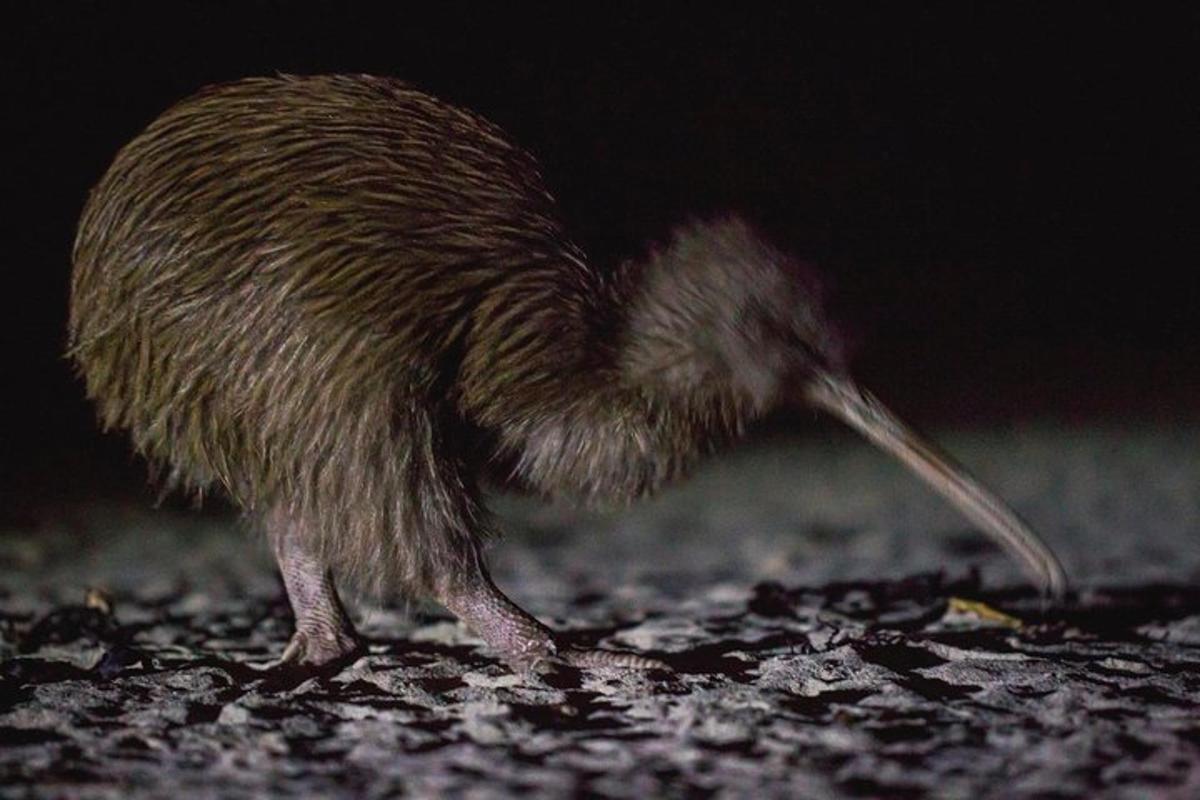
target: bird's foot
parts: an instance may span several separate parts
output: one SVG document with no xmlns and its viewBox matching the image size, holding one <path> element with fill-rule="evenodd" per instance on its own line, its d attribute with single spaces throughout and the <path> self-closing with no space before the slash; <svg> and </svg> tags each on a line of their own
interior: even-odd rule
<svg viewBox="0 0 1200 800">
<path fill-rule="evenodd" d="M 501 651 L 501 656 L 514 672 L 525 676 L 551 674 L 563 666 L 578 669 L 609 668 L 633 670 L 656 670 L 673 671 L 665 662 L 628 651 L 578 647 L 558 643 L 548 632 L 544 635 L 527 640 L 514 650 Z"/>
<path fill-rule="evenodd" d="M 295 631 L 276 666 L 293 665 L 320 667 L 337 663 L 360 651 L 363 646 L 338 596 L 332 574 L 318 553 L 313 550 L 293 520 L 282 509 L 276 509 L 266 521 L 295 621 Z"/>
<path fill-rule="evenodd" d="M 276 665 L 291 665 L 321 667 L 346 659 L 362 649 L 362 642 L 349 625 L 310 625 L 295 631 Z"/>
<path fill-rule="evenodd" d="M 442 592 L 439 598 L 443 604 L 485 640 L 517 673 L 525 675 L 553 672 L 557 667 L 590 668 L 654 669 L 669 670 L 669 666 L 660 661 L 630 652 L 578 647 L 561 642 L 554 632 L 523 610 L 496 588 L 480 562 L 478 573 L 470 580 L 457 583 Z"/>
<path fill-rule="evenodd" d="M 559 650 L 559 658 L 570 666 L 578 668 L 614 668 L 636 670 L 657 670 L 672 671 L 669 665 L 659 660 L 628 651 L 593 648 L 583 648 L 567 647 Z"/>
</svg>

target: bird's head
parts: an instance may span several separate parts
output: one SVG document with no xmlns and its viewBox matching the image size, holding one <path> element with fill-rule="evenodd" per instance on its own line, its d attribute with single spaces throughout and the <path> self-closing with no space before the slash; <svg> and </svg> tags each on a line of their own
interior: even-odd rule
<svg viewBox="0 0 1200 800">
<path fill-rule="evenodd" d="M 626 302 L 627 314 L 618 351 L 618 365 L 622 378 L 640 391 L 709 418 L 739 417 L 739 424 L 779 407 L 817 407 L 832 414 L 900 461 L 1011 553 L 1046 593 L 1058 597 L 1066 587 L 1066 576 L 1053 553 L 1015 513 L 958 465 L 902 422 L 871 394 L 859 388 L 847 373 L 840 337 L 826 318 L 819 284 L 811 270 L 775 248 L 746 223 L 734 217 L 686 227 L 632 271 Z"/>
<path fill-rule="evenodd" d="M 677 231 L 667 245 L 656 250 L 639 266 L 619 353 L 623 376 L 649 391 L 686 399 L 725 399 L 760 415 L 803 393 L 803 387 L 816 376 L 843 372 L 841 340 L 825 316 L 821 286 L 813 270 L 781 252 L 739 218 L 725 218 L 714 222 L 690 225 Z"/>
</svg>

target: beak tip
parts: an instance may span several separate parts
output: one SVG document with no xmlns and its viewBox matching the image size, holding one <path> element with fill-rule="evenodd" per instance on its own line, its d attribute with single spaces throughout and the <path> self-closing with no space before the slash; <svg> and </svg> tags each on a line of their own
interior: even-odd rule
<svg viewBox="0 0 1200 800">
<path fill-rule="evenodd" d="M 1049 606 L 1061 605 L 1070 590 L 1070 583 L 1065 571 L 1056 561 L 1047 564 L 1043 575 L 1041 575 L 1038 582 L 1043 603 Z"/>
</svg>

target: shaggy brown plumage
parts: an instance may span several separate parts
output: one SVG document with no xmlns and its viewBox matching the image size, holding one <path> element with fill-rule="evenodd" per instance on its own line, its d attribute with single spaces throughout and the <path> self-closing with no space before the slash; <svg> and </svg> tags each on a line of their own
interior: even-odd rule
<svg viewBox="0 0 1200 800">
<path fill-rule="evenodd" d="M 166 469 L 167 483 L 201 491 L 217 483 L 250 512 L 283 503 L 301 520 L 332 567 L 372 584 L 421 589 L 463 553 L 460 544 L 486 531 L 477 478 L 484 461 L 516 461 L 518 480 L 543 492 L 569 492 L 597 499 L 633 497 L 678 474 L 698 452 L 740 428 L 762 398 L 742 397 L 718 379 L 692 332 L 740 311 L 750 289 L 738 263 L 699 258 L 687 274 L 671 274 L 662 256 L 613 276 L 591 268 L 563 231 L 534 161 L 486 121 L 389 79 L 335 76 L 247 80 L 206 90 L 168 110 L 120 152 L 85 206 L 74 251 L 70 350 L 107 427 L 128 428 L 139 451 Z M 678 295 L 685 282 L 724 270 L 726 299 L 700 288 L 706 307 L 671 307 L 636 293 L 639 272 Z M 672 247 L 685 255 L 753 243 L 745 226 L 729 223 L 682 233 Z M 660 398 L 655 383 L 672 392 L 676 372 L 705 392 Z M 768 264 L 745 263 L 768 276 Z M 682 322 L 693 328 L 655 330 Z"/>
<path fill-rule="evenodd" d="M 468 568 L 488 524 L 478 482 L 490 472 L 543 493 L 619 502 L 652 491 L 776 404 L 800 399 L 814 376 L 841 375 L 840 356 L 807 275 L 736 218 L 685 227 L 644 261 L 606 270 L 590 265 L 564 232 L 534 161 L 487 121 L 392 80 L 362 76 L 254 78 L 205 90 L 165 112 L 123 150 L 88 199 L 75 241 L 69 348 L 106 427 L 129 429 L 137 449 L 166 470 L 166 483 L 200 491 L 218 484 L 251 513 L 282 508 L 324 563 L 373 587 L 425 592 L 445 575 Z"/>
</svg>

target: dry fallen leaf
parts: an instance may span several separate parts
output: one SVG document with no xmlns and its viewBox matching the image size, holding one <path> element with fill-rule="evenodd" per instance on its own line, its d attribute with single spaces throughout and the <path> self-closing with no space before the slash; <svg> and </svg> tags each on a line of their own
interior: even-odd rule
<svg viewBox="0 0 1200 800">
<path fill-rule="evenodd" d="M 997 610 L 983 602 L 956 597 L 950 597 L 949 606 L 952 611 L 959 613 L 972 615 L 984 620 L 997 623 L 1001 625 L 1015 629 L 1020 629 L 1023 625 L 1022 620 Z"/>
</svg>

